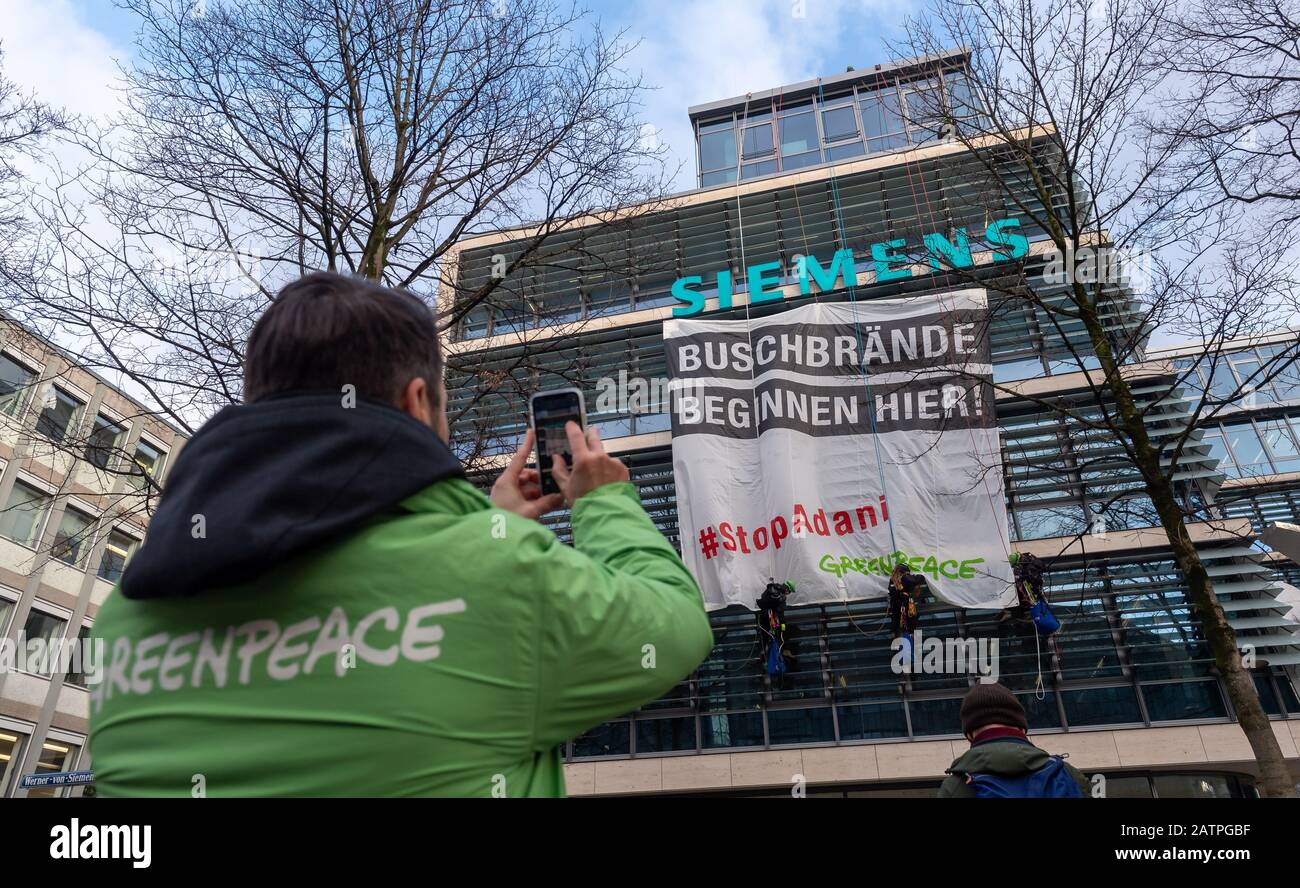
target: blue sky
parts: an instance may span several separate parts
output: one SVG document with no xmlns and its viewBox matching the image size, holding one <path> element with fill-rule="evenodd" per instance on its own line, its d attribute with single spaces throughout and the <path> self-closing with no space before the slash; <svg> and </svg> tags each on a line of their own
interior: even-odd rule
<svg viewBox="0 0 1300 888">
<path fill-rule="evenodd" d="M 897 36 L 899 23 L 921 0 L 624 0 L 586 0 L 608 34 L 625 29 L 629 38 L 641 41 L 631 63 L 656 90 L 646 94 L 645 121 L 655 126 L 683 169 L 677 182 L 683 189 L 693 185 L 693 155 L 686 110 L 691 105 L 841 72 L 850 64 L 859 68 L 890 59 L 889 38 Z M 6 51 L 5 72 L 49 101 L 80 113 L 99 114 L 110 110 L 118 99 L 112 87 L 116 74 L 115 61 L 130 57 L 133 22 L 109 0 L 0 0 L 0 38 Z"/>
</svg>

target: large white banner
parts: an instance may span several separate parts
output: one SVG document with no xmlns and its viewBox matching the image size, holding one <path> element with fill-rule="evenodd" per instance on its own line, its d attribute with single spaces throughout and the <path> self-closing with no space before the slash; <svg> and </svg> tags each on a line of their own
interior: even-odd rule
<svg viewBox="0 0 1300 888">
<path fill-rule="evenodd" d="M 796 584 L 790 605 L 885 597 L 891 568 L 901 560 L 923 575 L 939 598 L 963 607 L 996 608 L 1014 603 L 998 432 L 995 423 L 985 291 L 969 289 L 943 294 L 854 303 L 819 303 L 752 320 L 667 320 L 663 328 L 672 396 L 673 458 L 683 557 L 698 581 L 710 610 L 737 603 L 751 609 L 770 578 Z"/>
</svg>

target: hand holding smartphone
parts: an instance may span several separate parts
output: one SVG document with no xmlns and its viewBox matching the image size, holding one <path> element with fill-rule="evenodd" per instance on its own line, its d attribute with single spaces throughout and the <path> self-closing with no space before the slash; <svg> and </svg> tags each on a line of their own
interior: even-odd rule
<svg viewBox="0 0 1300 888">
<path fill-rule="evenodd" d="M 629 481 L 628 468 L 619 460 L 606 454 L 597 430 L 587 428 L 581 392 L 576 389 L 561 389 L 536 393 L 530 400 L 535 436 L 541 494 L 562 492 L 570 505 L 587 493 L 605 484 Z M 556 471 L 554 460 L 557 456 L 561 461 Z"/>
<path fill-rule="evenodd" d="M 566 428 L 568 422 L 575 422 L 585 436 L 586 430 L 586 418 L 582 393 L 576 387 L 537 392 L 530 397 L 530 410 L 535 433 L 537 463 L 543 495 L 561 492 L 552 472 L 553 456 L 560 455 L 569 469 L 573 467 L 573 455 Z"/>
</svg>

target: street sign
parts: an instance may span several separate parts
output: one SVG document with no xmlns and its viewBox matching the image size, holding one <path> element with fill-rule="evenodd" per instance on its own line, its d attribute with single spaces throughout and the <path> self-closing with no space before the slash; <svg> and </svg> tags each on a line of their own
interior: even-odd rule
<svg viewBox="0 0 1300 888">
<path fill-rule="evenodd" d="M 86 785 L 93 784 L 94 780 L 94 771 L 73 771 L 71 772 L 39 773 L 26 775 L 21 778 L 20 788 L 27 789 L 43 787 L 56 787 Z"/>
</svg>

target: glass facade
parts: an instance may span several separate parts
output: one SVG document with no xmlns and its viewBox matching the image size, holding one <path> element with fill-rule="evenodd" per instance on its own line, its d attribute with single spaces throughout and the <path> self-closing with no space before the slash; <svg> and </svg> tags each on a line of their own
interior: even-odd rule
<svg viewBox="0 0 1300 888">
<path fill-rule="evenodd" d="M 752 616 L 747 611 L 714 614 L 715 649 L 698 670 L 660 700 L 573 741 L 568 751 L 573 758 L 689 752 L 791 745 L 960 737 L 958 709 L 970 682 L 966 676 L 914 675 L 904 682 L 891 669 L 890 633 L 883 601 L 866 601 L 840 606 L 791 609 L 787 614 L 796 664 L 779 688 L 766 679 Z M 1173 560 L 1154 552 L 1120 557 L 1057 559 L 1047 580 L 1049 596 L 1063 627 L 1052 643 L 1039 643 L 1034 632 L 999 619 L 996 612 L 965 611 L 933 603 L 923 608 L 921 628 L 933 636 L 998 639 L 1000 681 L 1021 696 L 1033 730 L 1147 726 L 1192 721 L 1227 721 L 1229 708 Z M 1257 563 L 1242 560 L 1237 546 L 1223 545 L 1202 550 L 1231 613 L 1268 613 L 1268 600 L 1254 597 L 1268 586 Z M 1256 675 L 1270 715 L 1300 718 L 1300 702 L 1286 670 L 1271 666 Z M 1240 640 L 1266 636 L 1271 630 L 1236 620 Z M 651 501 L 664 498 L 663 479 L 653 482 Z M 642 466 L 633 461 L 634 479 L 642 481 Z"/>
<path fill-rule="evenodd" d="M 981 118 L 962 72 L 956 70 L 944 72 L 908 71 L 863 76 L 859 82 L 784 96 L 779 94 L 719 113 L 702 114 L 695 119 L 699 186 L 709 187 L 922 145 L 945 137 L 945 121 L 954 120 L 977 129 Z"/>
</svg>

